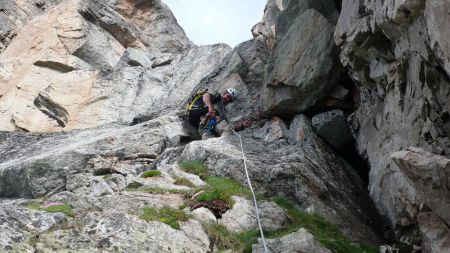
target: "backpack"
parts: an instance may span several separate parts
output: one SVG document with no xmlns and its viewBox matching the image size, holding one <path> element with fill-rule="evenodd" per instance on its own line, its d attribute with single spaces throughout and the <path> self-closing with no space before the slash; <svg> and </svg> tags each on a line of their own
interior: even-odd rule
<svg viewBox="0 0 450 253">
<path fill-rule="evenodd" d="M 195 108 L 193 108 L 196 102 L 200 99 L 202 99 L 203 96 L 206 92 L 207 94 L 208 89 L 206 88 L 199 88 L 191 97 L 187 105 L 186 106 L 186 110 L 190 111 L 191 110 Z"/>
</svg>

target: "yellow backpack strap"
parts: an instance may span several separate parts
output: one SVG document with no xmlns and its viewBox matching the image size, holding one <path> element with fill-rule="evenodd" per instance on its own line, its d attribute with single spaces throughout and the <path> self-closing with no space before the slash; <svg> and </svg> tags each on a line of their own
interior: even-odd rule
<svg viewBox="0 0 450 253">
<path fill-rule="evenodd" d="M 208 90 L 203 88 L 204 89 L 200 88 L 201 89 L 197 90 L 191 98 L 190 102 L 186 105 L 186 109 L 189 110 L 193 109 L 192 108 L 198 100 L 202 98 L 203 96 Z"/>
</svg>

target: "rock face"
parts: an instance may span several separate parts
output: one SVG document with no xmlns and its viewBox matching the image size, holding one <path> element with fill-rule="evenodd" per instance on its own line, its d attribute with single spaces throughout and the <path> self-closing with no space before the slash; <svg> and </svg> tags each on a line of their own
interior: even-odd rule
<svg viewBox="0 0 450 253">
<path fill-rule="evenodd" d="M 447 251 L 450 243 L 450 231 L 446 224 L 450 223 L 450 218 L 448 213 L 448 209 L 450 204 L 450 189 L 448 184 L 449 180 L 450 159 L 442 156 L 434 155 L 417 148 L 409 148 L 404 151 L 400 151 L 395 153 L 391 156 L 397 166 L 409 179 L 416 195 L 416 201 L 420 208 L 415 218 L 418 220 L 418 224 L 423 241 L 423 245 L 426 252 L 443 252 Z"/>
<path fill-rule="evenodd" d="M 317 104 L 335 84 L 341 73 L 335 44 L 332 39 L 337 16 L 334 1 L 322 0 L 318 1 L 284 1 L 289 2 L 285 8 L 277 13 L 273 10 L 276 6 L 271 6 L 266 11 L 267 26 L 275 28 L 275 45 L 268 62 L 266 72 L 265 85 L 263 89 L 261 105 L 263 114 L 268 115 L 293 115 L 306 110 Z M 273 31 L 266 28 L 265 40 L 269 47 L 272 47 Z M 274 15 L 274 25 L 270 25 L 270 15 Z M 321 27 L 320 31 L 315 27 Z"/>
<path fill-rule="evenodd" d="M 411 146 L 422 148 L 426 151 L 448 157 L 450 145 L 449 138 L 449 82 L 447 42 L 442 39 L 448 37 L 449 15 L 447 11 L 450 7 L 449 2 L 439 0 L 425 1 L 372 1 L 344 0 L 335 35 L 336 42 L 341 49 L 341 61 L 360 88 L 359 108 L 351 117 L 352 128 L 356 137 L 359 153 L 367 159 L 370 165 L 370 194 L 381 214 L 395 231 L 398 239 L 405 241 L 429 241 L 427 236 L 419 236 L 417 217 L 420 207 L 415 184 L 421 184 L 421 173 L 428 173 L 422 170 L 411 179 L 412 168 L 407 170 L 399 169 L 389 157 L 393 153 Z M 433 190 L 427 198 L 444 200 L 445 196 Z M 418 226 L 426 226 L 426 218 Z"/>
<path fill-rule="evenodd" d="M 12 38 L 16 36 L 18 31 L 31 19 L 35 17 L 40 14 L 48 8 L 62 1 L 60 0 L 27 0 L 23 1 L 2 1 L 0 8 L 0 53 L 8 46 Z"/>
<path fill-rule="evenodd" d="M 399 168 L 412 182 L 419 199 L 441 217 L 446 223 L 450 223 L 450 217 L 447 211 L 450 204 L 449 184 L 448 186 L 449 179 L 450 159 L 440 156 L 431 154 L 420 149 L 414 148 L 409 148 L 404 151 L 395 152 L 391 157 Z"/>
<path fill-rule="evenodd" d="M 236 204 L 219 219 L 207 209 L 190 210 L 184 207 L 184 197 L 207 184 L 202 178 L 181 170 L 177 163 L 181 160 L 202 160 L 209 166 L 209 174 L 233 178 L 246 184 L 239 139 L 231 133 L 205 141 L 194 141 L 196 133 L 179 111 L 198 87 L 206 87 L 215 92 L 231 87 L 239 89 L 240 97 L 227 107 L 227 119 L 231 122 L 252 118 L 255 124 L 241 134 L 252 181 L 257 192 L 268 197 L 287 197 L 305 211 L 320 214 L 335 222 L 351 240 L 361 240 L 377 246 L 380 242 L 378 230 L 374 224 L 381 224 L 376 209 L 395 234 L 395 240 L 413 244 L 424 252 L 447 252 L 449 248 L 450 205 L 448 179 L 450 144 L 450 89 L 449 2 L 444 0 L 405 0 L 401 1 L 361 0 L 269 0 L 262 21 L 252 28 L 254 38 L 231 49 L 226 45 L 196 46 L 187 37 L 166 5 L 160 0 L 48 0 L 0 1 L 0 129 L 9 132 L 0 132 L 0 251 L 23 252 L 42 252 L 64 250 L 95 252 L 210 252 L 217 247 L 201 223 L 222 223 L 230 231 L 241 232 L 256 229 L 253 207 L 248 199 L 233 195 Z M 275 252 L 328 252 L 303 228 L 284 237 L 268 241 Z M 181 209 L 190 216 L 175 229 L 161 222 L 139 219 L 145 207 Z M 268 230 L 284 229 L 290 220 L 284 209 L 269 201 L 259 201 L 264 226 Z M 369 192 L 357 173 L 361 168 L 342 154 L 355 143 L 359 154 L 369 165 Z M 42 207 L 52 203 L 68 203 L 74 210 L 75 216 L 44 212 Z M 147 170 L 158 170 L 160 174 L 149 178 L 140 177 Z M 254 245 L 253 252 L 261 252 L 261 245 Z M 180 185 L 180 180 L 188 180 L 189 185 Z"/>
<path fill-rule="evenodd" d="M 0 57 L 0 117 L 2 130 L 57 131 L 92 127 L 113 122 L 128 124 L 139 118 L 152 118 L 180 107 L 187 95 L 200 80 L 215 68 L 229 50 L 225 45 L 198 47 L 192 45 L 176 22 L 169 9 L 159 1 L 111 1 L 103 3 L 86 0 L 72 0 L 63 2 L 50 9 L 24 26 Z M 161 94 L 167 95 L 170 100 L 160 103 Z"/>
<path fill-rule="evenodd" d="M 352 168 L 332 153 L 315 134 L 308 119 L 304 115 L 299 115 L 294 119 L 289 128 L 290 130 L 282 133 L 279 138 L 268 138 L 277 140 L 270 143 L 262 141 L 271 133 L 266 128 L 271 128 L 274 124 L 269 122 L 261 129 L 248 130 L 243 133 L 243 138 L 249 171 L 253 185 L 260 194 L 283 196 L 294 199 L 304 209 L 313 211 L 321 214 L 337 223 L 353 240 L 362 240 L 376 243 L 378 238 L 369 224 L 378 224 L 377 216 L 372 214 L 370 201 L 364 193 L 363 184 Z M 234 178 L 242 183 L 246 183 L 246 179 L 239 141 L 232 133 L 228 135 L 203 141 L 195 141 L 188 144 L 181 155 L 181 160 L 201 160 L 206 162 L 214 175 Z M 242 212 L 246 209 L 242 207 L 238 209 Z M 274 127 L 278 127 L 275 120 Z"/>
<path fill-rule="evenodd" d="M 107 174 L 113 165 L 120 168 L 115 170 L 124 175 L 135 176 L 144 170 L 139 163 L 129 168 L 135 173 L 125 173 L 122 167 L 126 166 L 127 156 L 151 156 L 155 157 L 168 147 L 180 144 L 179 142 L 172 143 L 168 137 L 176 135 L 181 136 L 172 140 L 190 139 L 195 130 L 189 128 L 187 124 L 175 116 L 166 116 L 157 120 L 130 127 L 120 128 L 105 128 L 67 134 L 35 134 L 31 135 L 18 133 L 2 132 L 0 168 L 0 197 L 21 197 L 30 198 L 48 195 L 65 188 L 67 183 L 73 184 L 71 175 L 76 174 L 90 172 L 97 175 Z M 121 162 L 100 163 L 98 156 L 105 158 L 112 157 L 120 158 Z M 71 186 L 75 188 L 79 186 Z"/>
</svg>

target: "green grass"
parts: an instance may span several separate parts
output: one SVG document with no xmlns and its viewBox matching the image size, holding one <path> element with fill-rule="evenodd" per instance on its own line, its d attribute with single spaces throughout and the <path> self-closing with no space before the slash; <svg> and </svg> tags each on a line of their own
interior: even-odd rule
<svg viewBox="0 0 450 253">
<path fill-rule="evenodd" d="M 183 190 L 173 189 L 169 189 L 154 187 L 139 187 L 135 188 L 133 187 L 129 187 L 124 190 L 129 191 L 136 191 L 148 193 L 153 194 L 169 194 L 167 193 L 174 194 L 182 194 L 184 195 L 189 193 L 189 191 Z"/>
<path fill-rule="evenodd" d="M 142 209 L 143 213 L 138 217 L 147 221 L 159 221 L 167 224 L 173 228 L 179 230 L 180 228 L 179 221 L 183 221 L 184 222 L 189 220 L 189 218 L 183 211 L 169 208 L 165 207 L 167 208 L 158 209 L 152 208 L 144 208 Z"/>
<path fill-rule="evenodd" d="M 239 240 L 235 234 L 228 231 L 225 226 L 215 223 L 204 223 L 203 227 L 213 243 L 219 250 L 223 250 L 230 249 L 238 250 L 243 248 L 242 242 Z"/>
<path fill-rule="evenodd" d="M 198 175 L 202 180 L 205 180 L 208 176 L 208 167 L 202 161 L 194 160 L 187 160 L 183 161 L 180 161 L 178 164 L 181 169 L 186 172 Z"/>
<path fill-rule="evenodd" d="M 108 180 L 112 178 L 112 174 L 107 174 L 103 176 L 104 181 L 105 180 Z"/>
<path fill-rule="evenodd" d="M 379 251 L 366 244 L 352 242 L 347 239 L 335 224 L 333 224 L 317 214 L 309 214 L 296 208 L 294 204 L 288 200 L 281 198 L 276 198 L 272 200 L 281 207 L 284 208 L 292 219 L 292 224 L 282 230 L 268 233 L 267 238 L 281 237 L 297 230 L 300 228 L 305 228 L 326 248 L 335 250 L 338 253 L 375 253 Z"/>
<path fill-rule="evenodd" d="M 133 182 L 132 182 L 127 186 L 125 190 L 127 190 L 131 191 L 139 189 L 142 185 L 141 183 L 135 181 Z"/>
<path fill-rule="evenodd" d="M 292 223 L 286 227 L 282 229 L 274 231 L 264 231 L 265 237 L 269 239 L 279 238 L 296 231 L 301 228 L 305 228 L 326 248 L 331 249 L 338 253 L 374 253 L 378 252 L 376 249 L 364 244 L 350 242 L 340 231 L 337 226 L 329 222 L 324 218 L 314 214 L 309 214 L 298 209 L 288 200 L 281 198 L 276 198 L 272 200 L 286 210 L 292 219 Z M 252 244 L 256 244 L 257 240 L 260 236 L 260 230 L 255 230 L 247 231 L 243 233 L 231 233 L 223 226 L 216 224 L 203 224 L 206 232 L 214 241 L 219 250 L 231 249 L 239 252 L 248 253 L 252 252 Z"/>
<path fill-rule="evenodd" d="M 291 223 L 284 228 L 276 231 L 265 231 L 265 236 L 270 239 L 279 238 L 296 231 L 301 228 L 305 228 L 326 248 L 333 250 L 337 253 L 377 253 L 376 249 L 368 245 L 349 241 L 339 229 L 337 225 L 333 224 L 317 214 L 309 214 L 297 208 L 293 203 L 286 199 L 282 198 L 269 199 L 276 203 L 286 211 L 291 218 Z M 233 204 L 231 196 L 241 196 L 247 198 L 251 198 L 251 191 L 238 182 L 229 178 L 208 176 L 208 167 L 200 161 L 192 160 L 179 162 L 180 168 L 187 172 L 197 175 L 208 184 L 203 187 L 195 188 L 196 192 L 204 191 L 196 197 L 196 199 L 190 202 L 191 205 L 201 202 L 207 201 L 220 200 L 225 202 L 231 206 Z M 203 224 L 205 230 L 218 248 L 220 250 L 232 249 L 241 252 L 252 252 L 252 244 L 257 243 L 257 238 L 260 237 L 259 230 L 254 230 L 243 233 L 231 233 L 223 226 L 216 224 Z M 188 184 L 185 180 L 178 178 L 175 183 L 182 185 Z"/>
<path fill-rule="evenodd" d="M 218 201 L 223 203 L 224 205 L 217 203 L 206 203 L 216 206 L 220 213 L 233 205 L 232 196 L 242 196 L 248 198 L 251 196 L 251 192 L 239 182 L 225 177 L 214 177 L 208 176 L 208 167 L 200 161 L 194 160 L 189 161 L 182 161 L 178 163 L 181 169 L 189 173 L 197 174 L 200 178 L 206 182 L 206 185 L 201 187 L 194 187 L 190 185 L 191 182 L 187 183 L 184 179 L 176 179 L 176 184 L 190 184 L 188 186 L 195 189 L 195 193 L 200 193 L 195 198 L 188 201 L 188 202 L 191 207 L 202 202 L 211 202 Z"/>
<path fill-rule="evenodd" d="M 189 206 L 185 203 L 184 203 L 177 208 L 180 210 L 182 210 L 186 208 L 187 207 Z"/>
<path fill-rule="evenodd" d="M 251 192 L 245 187 L 237 181 L 228 178 L 222 177 L 214 177 L 208 176 L 208 168 L 203 162 L 196 160 L 186 160 L 178 163 L 181 169 L 186 172 L 198 175 L 199 177 L 207 183 L 207 186 L 198 188 L 197 191 L 203 190 L 205 192 L 198 196 L 197 201 L 204 201 L 221 200 L 226 202 L 232 204 L 231 196 L 241 196 L 249 198 L 251 196 Z M 175 183 L 188 186 L 193 188 L 192 182 L 186 179 L 177 178 Z"/>
<path fill-rule="evenodd" d="M 220 177 L 208 177 L 206 180 L 207 186 L 201 189 L 205 191 L 196 198 L 198 202 L 204 201 L 221 200 L 231 205 L 233 204 L 232 201 L 231 196 L 240 196 L 244 197 L 249 198 L 251 197 L 251 193 L 249 189 L 245 188 L 243 185 L 236 181 L 228 178 Z"/>
<path fill-rule="evenodd" d="M 61 212 L 70 217 L 74 217 L 75 215 L 72 210 L 72 208 L 71 206 L 67 204 L 63 204 L 59 205 L 49 206 L 45 208 L 39 203 L 35 202 L 31 202 L 25 205 L 25 207 L 32 209 L 48 212 L 55 213 Z"/>
<path fill-rule="evenodd" d="M 44 211 L 50 212 L 54 213 L 61 212 L 68 216 L 73 217 L 75 216 L 70 205 L 65 204 L 63 205 L 51 206 L 44 209 Z"/>
<path fill-rule="evenodd" d="M 162 174 L 162 172 L 158 170 L 148 170 L 150 171 L 145 171 L 141 176 L 141 178 L 145 178 L 154 177 L 161 176 Z"/>
<path fill-rule="evenodd" d="M 196 187 L 195 186 L 189 179 L 181 177 L 176 177 L 174 183 L 176 185 L 181 185 L 186 186 L 192 188 Z"/>
<path fill-rule="evenodd" d="M 338 253 L 377 253 L 376 249 L 368 245 L 349 241 L 338 228 L 338 226 L 328 221 L 324 218 L 316 214 L 309 214 L 297 208 L 293 203 L 286 199 L 282 198 L 270 199 L 284 209 L 291 218 L 291 223 L 284 228 L 276 231 L 265 231 L 265 236 L 270 239 L 273 238 L 279 238 L 296 231 L 301 228 L 305 228 L 326 248 L 333 250 Z M 192 160 L 179 162 L 180 168 L 189 173 L 196 174 L 208 184 L 203 187 L 196 188 L 196 192 L 203 191 L 190 205 L 206 201 L 220 200 L 225 202 L 231 206 L 233 204 L 231 196 L 241 196 L 247 198 L 251 198 L 251 191 L 238 182 L 229 178 L 208 176 L 208 167 L 200 161 Z M 244 233 L 232 233 L 226 230 L 226 228 L 217 224 L 204 224 L 205 230 L 215 243 L 219 250 L 232 249 L 241 252 L 252 252 L 252 244 L 256 243 L 259 236 L 259 230 L 248 231 Z M 180 184 L 185 185 L 182 179 L 175 179 Z"/>
</svg>

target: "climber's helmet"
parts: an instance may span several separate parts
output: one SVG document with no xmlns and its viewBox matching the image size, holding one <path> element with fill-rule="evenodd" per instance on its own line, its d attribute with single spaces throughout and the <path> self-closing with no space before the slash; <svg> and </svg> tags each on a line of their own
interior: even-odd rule
<svg viewBox="0 0 450 253">
<path fill-rule="evenodd" d="M 222 101 L 226 103 L 229 103 L 235 101 L 237 97 L 238 93 L 236 89 L 233 88 L 229 88 L 225 90 L 225 91 L 222 95 Z"/>
</svg>

